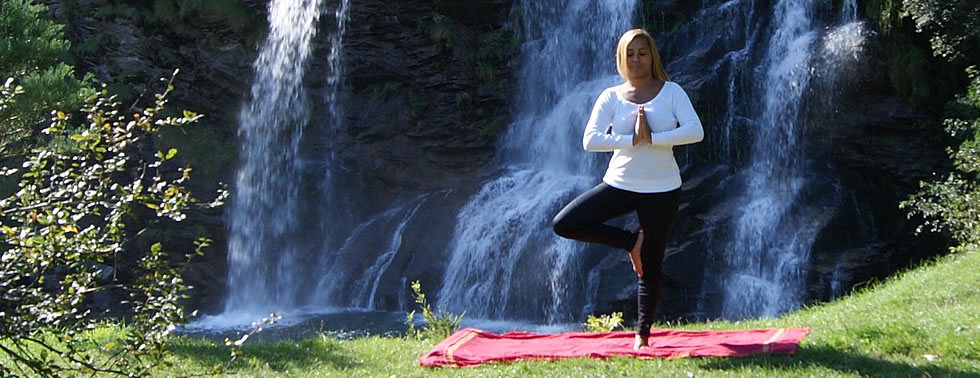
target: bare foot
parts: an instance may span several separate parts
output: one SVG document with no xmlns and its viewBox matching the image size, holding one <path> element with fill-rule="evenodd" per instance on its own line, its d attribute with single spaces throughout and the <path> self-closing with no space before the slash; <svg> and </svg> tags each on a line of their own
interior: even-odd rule
<svg viewBox="0 0 980 378">
<path fill-rule="evenodd" d="M 632 266 L 634 271 L 638 277 L 642 277 L 643 271 L 642 267 L 641 250 L 642 245 L 644 236 L 641 229 L 638 234 L 636 242 L 633 248 L 629 251 L 629 255 Z"/>
<path fill-rule="evenodd" d="M 640 350 L 640 349 L 645 347 L 649 347 L 648 342 L 648 337 L 644 337 L 639 335 L 635 335 L 633 350 Z"/>
</svg>

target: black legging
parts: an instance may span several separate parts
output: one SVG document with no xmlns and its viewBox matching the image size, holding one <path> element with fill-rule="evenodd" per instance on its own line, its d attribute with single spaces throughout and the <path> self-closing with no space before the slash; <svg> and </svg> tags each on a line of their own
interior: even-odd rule
<svg viewBox="0 0 980 378">
<path fill-rule="evenodd" d="M 638 323 L 637 335 L 648 337 L 659 298 L 662 272 L 661 268 L 668 235 L 680 203 L 680 190 L 676 189 L 668 192 L 652 193 L 638 193 L 615 188 L 602 183 L 573 200 L 556 215 L 553 221 L 554 232 L 563 237 L 580 241 L 599 243 L 628 251 L 635 245 L 638 233 L 607 225 L 603 222 L 635 210 L 644 234 L 644 240 L 641 250 L 642 276 L 638 281 Z"/>
</svg>

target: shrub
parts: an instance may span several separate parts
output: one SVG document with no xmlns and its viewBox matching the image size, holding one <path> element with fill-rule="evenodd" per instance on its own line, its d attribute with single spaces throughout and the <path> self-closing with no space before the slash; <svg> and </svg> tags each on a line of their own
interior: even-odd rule
<svg viewBox="0 0 980 378">
<path fill-rule="evenodd" d="M 19 189 L 15 194 L 0 200 L 0 287 L 0 354 L 0 374 L 40 375 L 44 376 L 107 373 L 126 375 L 146 375 L 150 369 L 163 365 L 169 353 L 166 337 L 186 317 L 179 303 L 186 288 L 179 269 L 160 243 L 153 243 L 147 251 L 133 255 L 125 248 L 149 225 L 160 221 L 180 222 L 189 208 L 220 206 L 224 193 L 209 204 L 198 203 L 182 184 L 189 178 L 190 169 L 173 166 L 177 150 L 146 152 L 147 138 L 163 127 L 181 127 L 197 121 L 201 116 L 187 111 L 180 117 L 162 117 L 167 95 L 173 88 L 168 84 L 167 90 L 157 95 L 155 105 L 135 114 L 124 113 L 104 89 L 80 110 L 85 117 L 82 125 L 72 126 L 73 116 L 57 111 L 43 134 L 73 142 L 73 148 L 56 150 L 41 146 L 26 154 L 20 168 L 3 168 L 2 176 L 20 176 Z M 85 331 L 105 326 L 106 307 L 93 305 L 95 297 L 122 296 L 125 300 L 113 309 L 126 318 L 127 338 L 111 345 L 96 345 L 82 337 Z M 199 239 L 193 252 L 184 256 L 188 259 L 202 251 L 210 241 Z M 18 96 L 5 88 L 0 107 Z M 108 351 L 108 355 L 92 353 L 99 350 Z"/>
<path fill-rule="evenodd" d="M 919 183 L 922 189 L 900 204 L 901 208 L 909 209 L 909 216 L 922 215 L 926 223 L 917 230 L 947 231 L 955 242 L 963 245 L 980 243 L 980 233 L 975 232 L 980 226 L 980 165 L 980 74 L 974 66 L 966 70 L 972 79 L 965 95 L 960 96 L 947 107 L 946 131 L 962 143 L 955 149 L 946 149 L 954 163 L 954 170 L 943 180 Z"/>
<path fill-rule="evenodd" d="M 466 312 L 456 315 L 448 312 L 443 308 L 437 312 L 432 310 L 421 290 L 421 286 L 419 281 L 414 281 L 411 285 L 415 302 L 421 308 L 426 327 L 420 330 L 416 330 L 414 326 L 414 317 L 416 312 L 413 310 L 407 314 L 406 324 L 408 325 L 407 337 L 425 339 L 432 338 L 443 339 L 455 333 L 459 328 L 459 324 Z"/>
<path fill-rule="evenodd" d="M 585 324 L 586 330 L 590 332 L 610 332 L 621 326 L 623 319 L 623 312 L 614 312 L 611 314 L 606 314 L 597 316 L 589 315 Z"/>
</svg>

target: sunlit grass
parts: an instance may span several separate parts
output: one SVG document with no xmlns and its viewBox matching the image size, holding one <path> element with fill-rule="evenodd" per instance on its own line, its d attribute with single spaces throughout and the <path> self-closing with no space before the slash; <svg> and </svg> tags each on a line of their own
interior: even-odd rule
<svg viewBox="0 0 980 378">
<path fill-rule="evenodd" d="M 418 358 L 432 348 L 439 340 L 413 340 L 401 338 L 375 337 L 341 340 L 326 337 L 296 341 L 246 344 L 235 361 L 230 363 L 228 350 L 224 345 L 197 339 L 181 339 L 174 342 L 178 358 L 174 370 L 164 371 L 161 375 L 188 374 L 221 365 L 224 373 L 245 376 L 575 376 L 659 376 L 671 377 L 712 376 L 752 377 L 819 376 L 980 376 L 980 261 L 980 253 L 972 250 L 945 257 L 828 304 L 813 306 L 776 318 L 737 322 L 708 322 L 673 327 L 688 329 L 740 329 L 786 327 L 808 327 L 812 329 L 793 356 L 769 356 L 640 360 L 632 358 L 592 359 L 574 359 L 550 362 L 534 361 L 486 365 L 473 368 L 423 368 L 418 366 Z"/>
<path fill-rule="evenodd" d="M 294 341 L 246 342 L 232 361 L 229 347 L 220 342 L 188 337 L 175 337 L 171 345 L 175 354 L 169 367 L 154 372 L 160 376 L 182 376 L 215 373 L 223 375 L 300 377 L 335 376 L 405 377 L 454 376 L 653 376 L 678 377 L 729 376 L 733 377 L 840 376 L 890 376 L 907 377 L 980 376 L 980 269 L 980 252 L 972 250 L 947 256 L 831 303 L 813 306 L 777 318 L 735 322 L 708 322 L 669 327 L 688 329 L 738 329 L 792 327 L 810 327 L 812 332 L 800 343 L 796 355 L 717 358 L 694 358 L 639 360 L 634 358 L 574 359 L 549 362 L 537 361 L 491 364 L 473 368 L 421 368 L 417 360 L 439 341 L 374 336 L 345 340 L 321 336 Z M 118 327 L 105 327 L 85 334 L 94 344 L 106 346 L 125 336 L 125 330 Z"/>
</svg>

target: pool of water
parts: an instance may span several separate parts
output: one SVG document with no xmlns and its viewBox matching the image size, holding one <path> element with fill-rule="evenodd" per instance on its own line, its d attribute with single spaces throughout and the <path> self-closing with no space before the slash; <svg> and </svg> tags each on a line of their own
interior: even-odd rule
<svg viewBox="0 0 980 378">
<path fill-rule="evenodd" d="M 406 312 L 389 312 L 352 309 L 303 309 L 284 313 L 272 323 L 263 322 L 262 318 L 270 318 L 270 314 L 263 315 L 245 314 L 202 316 L 177 329 L 176 334 L 201 337 L 221 342 L 226 338 L 236 340 L 251 332 L 248 341 L 262 341 L 295 340 L 321 336 L 345 339 L 370 336 L 403 336 L 408 328 Z M 472 327 L 497 333 L 513 331 L 524 331 L 542 333 L 555 333 L 580 330 L 584 327 L 579 323 L 539 324 L 515 321 L 468 319 L 464 316 L 460 323 L 460 328 Z M 412 321 L 416 328 L 423 328 L 425 324 L 420 314 L 416 314 Z"/>
</svg>

